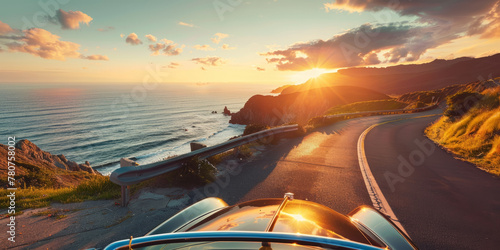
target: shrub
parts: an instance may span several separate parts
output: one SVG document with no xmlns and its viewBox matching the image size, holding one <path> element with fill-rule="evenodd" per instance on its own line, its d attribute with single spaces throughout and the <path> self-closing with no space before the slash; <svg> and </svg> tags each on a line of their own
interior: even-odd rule
<svg viewBox="0 0 500 250">
<path fill-rule="evenodd" d="M 206 159 L 213 165 L 216 165 L 221 163 L 223 161 L 228 157 L 232 155 L 233 154 L 233 150 L 228 150 L 228 151 L 212 156 Z"/>
<path fill-rule="evenodd" d="M 500 106 L 500 102 L 499 98 L 498 93 L 488 93 L 484 95 L 478 105 L 478 108 L 481 109 L 488 110 L 492 110 L 497 108 Z"/>
<path fill-rule="evenodd" d="M 483 97 L 480 93 L 468 91 L 463 91 L 455 94 L 447 98 L 447 103 L 448 107 L 444 114 L 446 116 L 454 120 L 461 117 L 477 104 Z"/>
<path fill-rule="evenodd" d="M 270 127 L 265 125 L 257 124 L 250 124 L 246 126 L 244 131 L 243 134 L 244 136 L 247 135 L 261 131 L 269 129 Z"/>
<path fill-rule="evenodd" d="M 184 163 L 184 167 L 181 173 L 181 177 L 183 181 L 188 183 L 192 185 L 196 185 L 205 184 L 215 181 L 217 169 L 207 160 L 202 160 L 197 157 L 194 157 Z"/>
<path fill-rule="evenodd" d="M 243 146 L 239 146 L 236 150 L 236 156 L 237 158 L 246 159 L 252 156 L 253 154 L 253 150 L 249 147 L 251 146 L 245 145 L 241 145 Z"/>
<path fill-rule="evenodd" d="M 16 179 L 21 187 L 26 187 L 47 188 L 53 188 L 55 187 L 51 177 L 51 173 L 44 168 L 37 166 L 25 163 L 19 162 L 15 162 L 16 166 L 26 169 L 27 174 L 19 174 Z"/>
<path fill-rule="evenodd" d="M 415 105 L 415 108 L 422 108 L 427 106 L 425 102 L 419 101 L 417 101 Z"/>
</svg>

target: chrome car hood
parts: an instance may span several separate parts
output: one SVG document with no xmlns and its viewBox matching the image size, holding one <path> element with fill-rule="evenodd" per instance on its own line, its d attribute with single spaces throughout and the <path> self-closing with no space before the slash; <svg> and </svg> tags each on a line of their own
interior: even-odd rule
<svg viewBox="0 0 500 250">
<path fill-rule="evenodd" d="M 371 244 L 362 232 L 354 225 L 348 217 L 336 212 L 328 207 L 312 202 L 300 200 L 291 200 L 286 204 L 278 215 L 276 222 L 272 231 L 277 232 L 313 235 L 350 240 L 362 243 Z M 282 202 L 282 199 L 260 199 L 226 207 L 200 217 L 191 221 L 175 232 L 201 231 L 265 231 Z"/>
</svg>

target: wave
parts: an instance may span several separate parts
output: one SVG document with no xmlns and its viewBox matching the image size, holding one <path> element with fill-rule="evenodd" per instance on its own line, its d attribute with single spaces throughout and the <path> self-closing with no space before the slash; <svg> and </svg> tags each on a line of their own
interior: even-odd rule
<svg viewBox="0 0 500 250">
<path fill-rule="evenodd" d="M 190 152 L 190 143 L 195 142 L 202 142 L 206 144 L 211 143 L 207 146 L 210 146 L 218 144 L 228 140 L 234 136 L 241 135 L 244 129 L 245 125 L 229 124 L 224 128 L 206 137 L 200 138 L 195 139 L 187 141 L 179 145 L 158 150 L 154 152 L 149 153 L 142 155 L 137 155 L 133 157 L 129 157 L 140 164 L 147 164 L 159 161 L 168 157 L 176 155 L 181 155 Z M 115 169 L 119 168 L 119 160 L 111 162 L 94 167 L 98 171 L 106 175 L 111 173 Z"/>
</svg>

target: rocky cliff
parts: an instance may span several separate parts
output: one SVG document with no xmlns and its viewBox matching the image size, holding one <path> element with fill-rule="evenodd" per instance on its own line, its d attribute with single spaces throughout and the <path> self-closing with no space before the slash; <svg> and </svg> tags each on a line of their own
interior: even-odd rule
<svg viewBox="0 0 500 250">
<path fill-rule="evenodd" d="M 275 126 L 288 123 L 292 123 L 306 124 L 312 118 L 316 116 L 323 115 L 325 111 L 334 106 L 356 102 L 373 100 L 390 99 L 387 95 L 379 93 L 375 91 L 359 87 L 341 86 L 329 86 L 331 87 L 318 88 L 287 94 L 283 94 L 276 96 L 270 96 L 256 95 L 250 98 L 239 112 L 232 113 L 230 123 L 239 124 L 258 124 L 271 126 Z"/>
<path fill-rule="evenodd" d="M 16 180 L 20 185 L 35 186 L 44 186 L 41 181 L 36 178 L 47 180 L 48 179 L 50 183 L 49 187 L 64 187 L 77 185 L 81 181 L 89 178 L 91 175 L 101 175 L 91 167 L 88 161 L 83 164 L 79 164 L 73 161 L 68 160 L 64 155 L 54 155 L 41 149 L 33 143 L 28 140 L 20 140 L 15 144 L 15 148 Z M 0 161 L 0 184 L 5 185 L 7 170 L 7 163 L 5 159 L 7 159 L 8 149 L 6 145 L 0 144 L 0 158 L 5 160 Z"/>
</svg>

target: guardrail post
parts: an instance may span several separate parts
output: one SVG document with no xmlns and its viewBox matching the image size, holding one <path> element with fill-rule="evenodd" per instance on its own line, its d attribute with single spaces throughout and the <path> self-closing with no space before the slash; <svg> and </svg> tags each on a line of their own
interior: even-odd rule
<svg viewBox="0 0 500 250">
<path fill-rule="evenodd" d="M 191 151 L 195 151 L 199 149 L 205 148 L 208 146 L 206 145 L 201 143 L 195 142 L 191 142 L 190 145 Z"/>
<path fill-rule="evenodd" d="M 128 204 L 130 197 L 130 190 L 129 186 L 123 185 L 121 187 L 121 205 L 122 207 L 126 207 Z M 121 158 L 120 161 L 120 167 L 125 167 L 136 166 L 140 165 L 138 163 L 128 158 Z"/>
<path fill-rule="evenodd" d="M 121 186 L 121 205 L 122 207 L 126 207 L 128 205 L 129 197 L 129 186 Z"/>
</svg>

